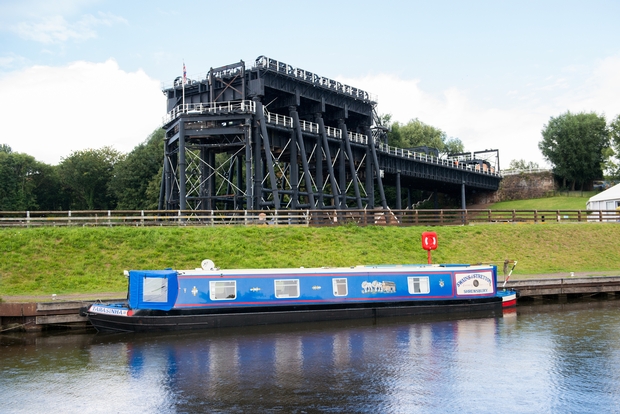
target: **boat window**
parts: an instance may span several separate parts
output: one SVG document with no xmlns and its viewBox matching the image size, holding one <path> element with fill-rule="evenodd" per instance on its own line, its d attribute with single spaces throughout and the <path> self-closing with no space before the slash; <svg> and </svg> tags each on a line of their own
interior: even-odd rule
<svg viewBox="0 0 620 414">
<path fill-rule="evenodd" d="M 275 294 L 276 298 L 296 298 L 300 296 L 299 289 L 299 280 L 295 279 L 290 279 L 288 280 L 275 280 Z"/>
<path fill-rule="evenodd" d="M 231 300 L 236 299 L 236 281 L 210 281 L 210 300 Z"/>
<path fill-rule="evenodd" d="M 144 277 L 143 294 L 143 302 L 167 302 L 168 298 L 168 279 L 160 277 Z"/>
<path fill-rule="evenodd" d="M 333 279 L 332 280 L 333 286 L 334 296 L 347 296 L 348 292 L 347 283 L 347 279 L 345 278 L 335 278 Z"/>
<path fill-rule="evenodd" d="M 430 292 L 429 277 L 408 277 L 408 288 L 410 294 L 427 294 Z"/>
</svg>

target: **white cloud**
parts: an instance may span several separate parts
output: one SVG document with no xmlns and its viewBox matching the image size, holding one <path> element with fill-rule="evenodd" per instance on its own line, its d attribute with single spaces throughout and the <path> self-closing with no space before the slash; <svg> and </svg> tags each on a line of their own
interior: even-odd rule
<svg viewBox="0 0 620 414">
<path fill-rule="evenodd" d="M 23 65 L 26 61 L 24 57 L 16 55 L 12 53 L 7 54 L 9 55 L 4 56 L 0 56 L 0 69 L 8 68 L 12 68 L 14 67 Z"/>
<path fill-rule="evenodd" d="M 551 117 L 560 115 L 568 110 L 605 113 L 608 120 L 620 113 L 620 76 L 620 56 L 613 56 L 598 62 L 592 67 L 586 79 L 575 78 L 570 80 L 560 77 L 545 80 L 549 87 L 529 85 L 519 87 L 517 93 L 512 85 L 507 85 L 506 91 L 498 91 L 511 97 L 514 106 L 501 109 L 486 105 L 472 93 L 449 87 L 440 95 L 433 95 L 421 89 L 419 79 L 402 79 L 394 75 L 383 74 L 354 79 L 339 78 L 343 83 L 358 87 L 378 96 L 379 100 L 377 108 L 379 114 L 392 114 L 394 121 L 405 123 L 414 118 L 444 130 L 448 136 L 461 138 L 467 151 L 475 151 L 499 148 L 501 168 L 506 168 L 511 160 L 518 159 L 538 162 L 542 167 L 547 166 L 538 148 L 542 129 Z"/>
<path fill-rule="evenodd" d="M 97 16 L 89 15 L 85 15 L 75 22 L 68 22 L 63 16 L 59 15 L 46 16 L 33 21 L 22 21 L 11 27 L 13 31 L 26 40 L 33 40 L 44 44 L 59 43 L 71 40 L 77 40 L 81 41 L 97 37 L 96 27 L 101 26 L 111 26 L 115 24 L 128 24 L 124 18 L 108 13 L 99 12 Z"/>
<path fill-rule="evenodd" d="M 574 90 L 566 94 L 559 97 L 558 103 L 566 105 L 566 109 L 576 112 L 584 111 L 589 112 L 593 111 L 600 114 L 605 113 L 608 120 L 620 114 L 620 75 L 620 56 L 612 56 L 599 61 L 585 83 Z"/>
<path fill-rule="evenodd" d="M 160 125 L 165 111 L 165 100 L 158 81 L 150 78 L 141 70 L 129 73 L 122 71 L 113 59 L 103 63 L 75 62 L 63 67 L 35 66 L 5 75 L 0 80 L 0 112 L 5 120 L 0 138 L 0 143 L 6 143 L 16 152 L 26 153 L 47 164 L 56 164 L 76 150 L 110 146 L 122 152 L 129 152 L 138 144 L 144 141 L 152 131 Z"/>
<path fill-rule="evenodd" d="M 432 95 L 422 90 L 417 79 L 405 80 L 392 75 L 382 75 L 342 80 L 344 83 L 358 87 L 378 95 L 379 101 L 377 108 L 379 114 L 392 114 L 394 121 L 405 123 L 414 118 L 443 130 L 450 137 L 457 137 L 462 140 L 467 151 L 478 151 L 490 149 L 499 149 L 500 157 L 500 167 L 506 167 L 512 159 L 523 159 L 535 161 L 542 165 L 543 160 L 536 146 L 540 138 L 540 131 L 546 118 L 535 111 L 530 112 L 519 109 L 504 110 L 491 107 L 484 107 L 474 102 L 468 94 L 456 88 L 448 88 L 439 96 Z"/>
</svg>

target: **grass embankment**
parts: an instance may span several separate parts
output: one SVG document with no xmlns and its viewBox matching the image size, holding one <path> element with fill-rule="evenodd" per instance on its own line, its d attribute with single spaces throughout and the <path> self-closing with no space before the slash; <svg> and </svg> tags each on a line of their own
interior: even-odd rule
<svg viewBox="0 0 620 414">
<path fill-rule="evenodd" d="M 420 237 L 423 227 L 364 227 L 344 226 L 333 228 L 271 227 L 101 228 L 56 228 L 0 229 L 0 296 L 19 295 L 118 292 L 126 290 L 126 280 L 122 273 L 124 269 L 196 268 L 205 257 L 211 259 L 221 268 L 246 268 L 336 266 L 373 264 L 426 263 L 426 252 L 421 249 Z M 488 224 L 457 227 L 438 227 L 431 229 L 438 233 L 439 249 L 432 254 L 435 263 L 460 263 L 495 262 L 501 265 L 504 259 L 518 259 L 517 274 L 534 274 L 564 272 L 620 271 L 620 226 L 613 224 L 572 223 L 550 224 Z"/>
<path fill-rule="evenodd" d="M 526 200 L 521 200 L 498 202 L 489 207 L 494 210 L 579 210 L 585 210 L 588 199 L 599 192 L 574 192 L 569 195 L 561 195 L 557 196 Z"/>
</svg>

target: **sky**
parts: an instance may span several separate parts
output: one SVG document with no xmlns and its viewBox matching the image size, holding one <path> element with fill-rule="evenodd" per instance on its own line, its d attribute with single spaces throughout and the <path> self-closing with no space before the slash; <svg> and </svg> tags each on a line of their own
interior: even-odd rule
<svg viewBox="0 0 620 414">
<path fill-rule="evenodd" d="M 249 68 L 261 54 L 367 91 L 377 97 L 377 112 L 403 124 L 416 118 L 463 142 L 467 151 L 499 149 L 501 168 L 506 168 L 512 159 L 530 161 L 547 166 L 537 146 L 546 122 L 566 112 L 595 112 L 611 120 L 620 113 L 620 1 L 563 1 L 391 0 L 376 1 L 272 0 L 203 1 L 0 0 L 0 144 L 8 144 L 14 152 L 26 153 L 53 166 L 75 151 L 109 146 L 127 154 L 161 125 L 166 109 L 162 88 L 181 75 L 184 62 L 189 78 L 202 79 L 210 68 L 244 61 Z"/>
</svg>

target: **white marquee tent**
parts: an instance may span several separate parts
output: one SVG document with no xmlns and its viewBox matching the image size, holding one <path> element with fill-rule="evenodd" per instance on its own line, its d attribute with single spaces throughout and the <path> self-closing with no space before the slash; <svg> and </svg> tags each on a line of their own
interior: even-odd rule
<svg viewBox="0 0 620 414">
<path fill-rule="evenodd" d="M 594 196 L 589 199 L 586 205 L 587 210 L 615 210 L 620 207 L 620 183 Z"/>
</svg>

